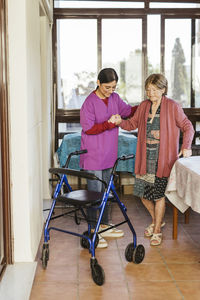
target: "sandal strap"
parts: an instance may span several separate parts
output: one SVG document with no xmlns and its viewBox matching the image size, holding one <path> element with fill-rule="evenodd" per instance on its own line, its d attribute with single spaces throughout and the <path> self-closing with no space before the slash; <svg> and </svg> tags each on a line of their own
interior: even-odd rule
<svg viewBox="0 0 200 300">
<path fill-rule="evenodd" d="M 154 233 L 151 238 L 150 241 L 152 246 L 153 245 L 160 245 L 160 244 L 162 240 L 162 233 Z M 155 244 L 153 243 L 156 242 Z"/>
<path fill-rule="evenodd" d="M 154 224 L 150 224 L 149 226 L 145 228 L 145 235 L 147 236 L 151 236 L 153 233 L 153 229 L 155 225 Z"/>
</svg>

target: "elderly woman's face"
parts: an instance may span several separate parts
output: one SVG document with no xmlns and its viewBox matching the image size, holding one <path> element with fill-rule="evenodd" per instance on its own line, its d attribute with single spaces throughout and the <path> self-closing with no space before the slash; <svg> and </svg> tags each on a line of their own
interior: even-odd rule
<svg viewBox="0 0 200 300">
<path fill-rule="evenodd" d="M 164 92 L 165 92 L 165 91 L 164 87 L 163 89 L 159 89 L 156 85 L 150 84 L 147 87 L 146 91 L 147 97 L 151 100 L 149 101 L 155 102 L 160 101 Z"/>
</svg>

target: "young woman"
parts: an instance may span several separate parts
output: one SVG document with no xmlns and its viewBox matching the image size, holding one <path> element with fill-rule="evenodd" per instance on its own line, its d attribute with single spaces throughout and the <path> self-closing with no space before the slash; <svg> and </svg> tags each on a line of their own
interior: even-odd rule
<svg viewBox="0 0 200 300">
<path fill-rule="evenodd" d="M 111 68 L 105 68 L 99 72 L 97 82 L 97 88 L 87 97 L 82 106 L 80 112 L 80 123 L 82 127 L 81 142 L 81 149 L 87 149 L 88 152 L 80 156 L 80 167 L 83 169 L 93 173 L 100 178 L 107 182 L 109 181 L 112 168 L 117 158 L 118 148 L 118 127 L 114 123 L 115 118 L 111 115 L 121 114 L 122 118 L 132 117 L 138 106 L 132 107 L 123 101 L 118 94 L 114 92 L 118 81 L 118 76 L 115 70 Z M 120 237 L 124 235 L 123 231 L 116 228 L 112 228 L 99 236 L 99 243 L 97 247 L 104 248 L 108 246 L 107 241 L 102 237 Z M 92 181 L 88 180 L 88 190 L 102 191 L 103 187 L 100 182 Z M 100 230 L 109 225 L 108 203 L 105 208 L 101 223 Z M 96 211 L 88 208 L 88 217 L 91 221 L 96 219 Z M 91 222 L 91 228 L 95 228 L 95 222 Z"/>
</svg>

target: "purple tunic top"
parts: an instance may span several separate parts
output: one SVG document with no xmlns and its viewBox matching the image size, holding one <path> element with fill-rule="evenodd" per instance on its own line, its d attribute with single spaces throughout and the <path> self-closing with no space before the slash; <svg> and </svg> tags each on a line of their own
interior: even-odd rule
<svg viewBox="0 0 200 300">
<path fill-rule="evenodd" d="M 108 100 L 108 107 L 93 91 L 86 99 L 83 104 L 80 111 L 80 123 L 82 127 L 81 140 L 81 149 L 87 149 L 88 153 L 80 155 L 80 167 L 86 170 L 102 170 L 113 167 L 114 164 L 117 158 L 118 148 L 118 127 L 93 135 L 89 135 L 85 133 L 85 132 L 93 127 L 93 125 L 106 121 L 114 114 L 119 114 L 123 117 L 128 117 L 131 113 L 131 106 L 127 104 L 121 99 L 117 93 L 112 93 Z"/>
</svg>

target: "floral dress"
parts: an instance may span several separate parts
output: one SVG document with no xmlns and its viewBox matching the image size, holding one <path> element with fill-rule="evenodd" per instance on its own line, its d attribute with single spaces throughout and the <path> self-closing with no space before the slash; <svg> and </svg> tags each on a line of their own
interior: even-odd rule
<svg viewBox="0 0 200 300">
<path fill-rule="evenodd" d="M 147 163 L 146 167 L 147 173 L 144 175 L 136 175 L 136 178 L 134 186 L 134 195 L 148 200 L 155 201 L 165 197 L 164 193 L 167 185 L 168 179 L 167 177 L 160 178 L 156 176 L 156 171 L 157 171 L 159 151 L 160 139 L 160 106 L 159 106 L 153 119 L 152 123 L 150 122 L 152 113 L 151 108 L 149 114 L 147 122 L 146 135 L 146 163 Z"/>
</svg>

